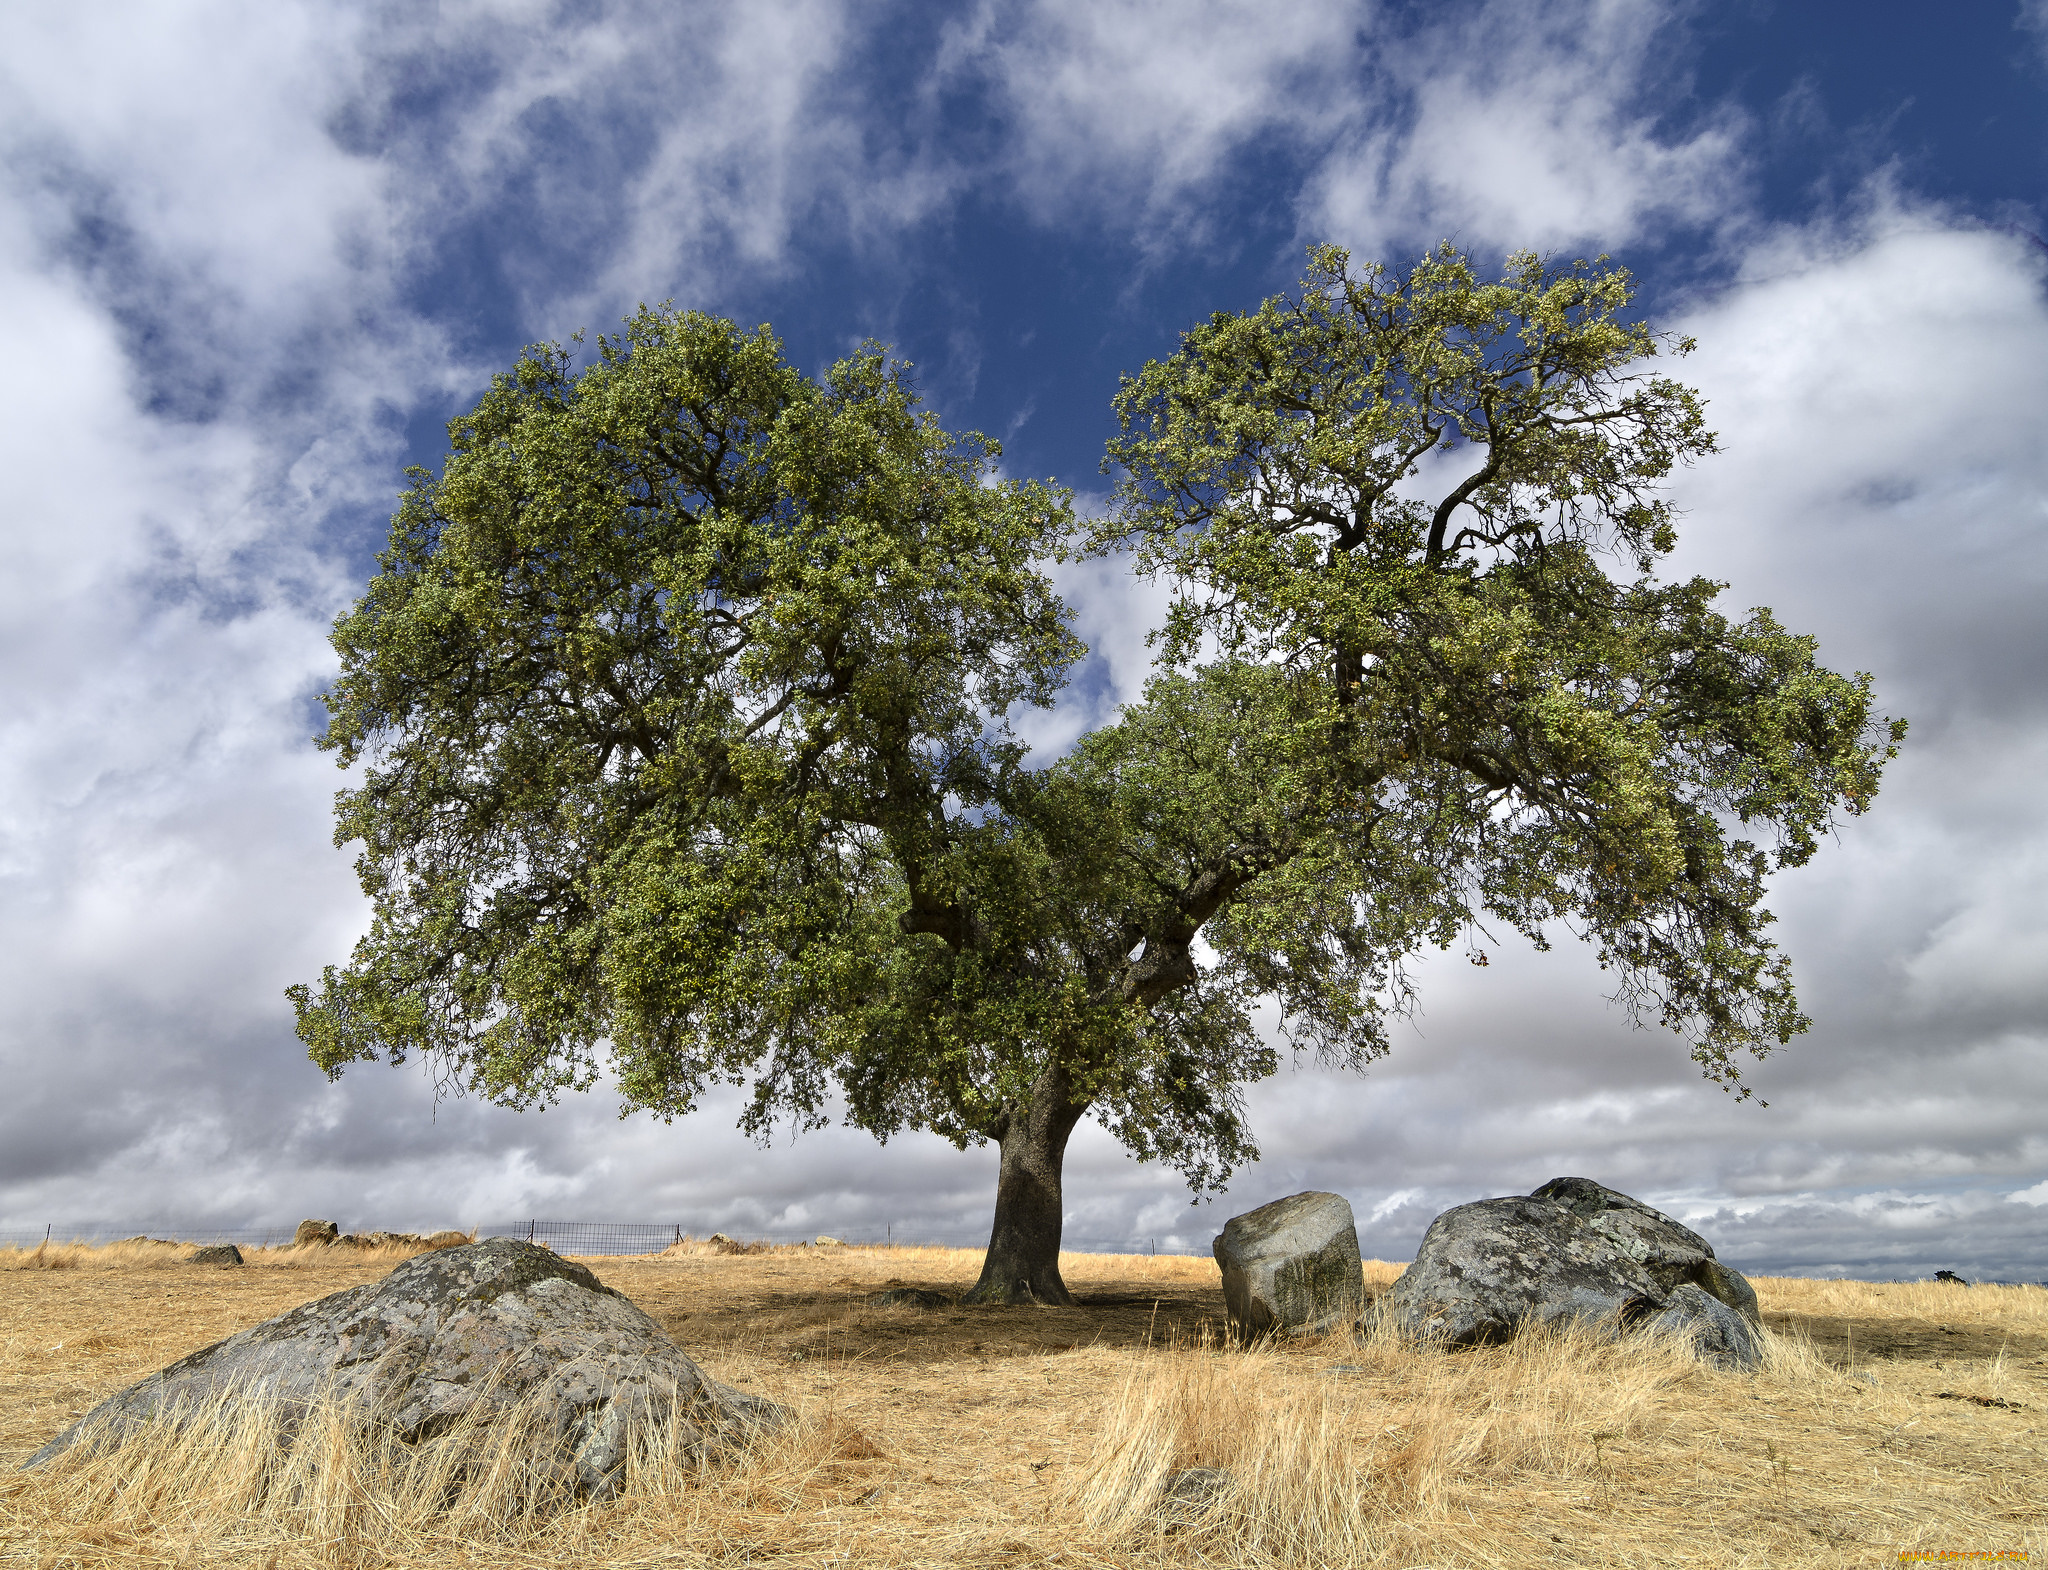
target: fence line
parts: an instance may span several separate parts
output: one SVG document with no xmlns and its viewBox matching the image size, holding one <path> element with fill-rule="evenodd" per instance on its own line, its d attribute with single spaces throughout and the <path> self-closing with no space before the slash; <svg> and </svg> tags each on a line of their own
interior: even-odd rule
<svg viewBox="0 0 2048 1570">
<path fill-rule="evenodd" d="M 529 1220 L 495 1223 L 475 1229 L 479 1238 L 506 1236 L 544 1243 L 562 1255 L 626 1257 L 655 1254 L 686 1237 L 705 1238 L 718 1229 L 686 1223 L 617 1223 Z M 31 1247 L 38 1243 L 97 1245 L 139 1237 L 189 1244 L 233 1243 L 243 1247 L 263 1248 L 290 1244 L 295 1227 L 204 1228 L 162 1226 L 146 1229 L 95 1224 L 68 1227 L 52 1224 L 42 1228 L 0 1228 L 0 1246 Z M 852 1246 L 955 1247 L 980 1249 L 986 1246 L 986 1233 L 965 1234 L 907 1231 L 885 1224 L 884 1229 L 810 1230 L 731 1228 L 727 1235 L 743 1243 L 801 1243 L 826 1234 Z M 1200 1240 L 1171 1235 L 1144 1239 L 1083 1235 L 1062 1238 L 1063 1253 L 1208 1255 Z M 1983 1285 L 2048 1287 L 2048 1282 L 1986 1280 Z M 1891 1277 L 1892 1281 L 1916 1281 L 1920 1277 Z"/>
<path fill-rule="evenodd" d="M 697 1223 L 615 1223 L 531 1219 L 478 1226 L 477 1237 L 512 1237 L 545 1244 L 561 1254 L 593 1256 L 652 1255 L 688 1237 L 705 1238 L 720 1229 Z M 296 1226 L 231 1228 L 159 1225 L 149 1228 L 96 1224 L 0 1229 L 0 1246 L 32 1247 L 38 1243 L 99 1245 L 141 1237 L 190 1244 L 231 1244 L 254 1248 L 285 1246 L 292 1241 Z M 904 1229 L 887 1223 L 879 1233 L 871 1228 L 753 1229 L 733 1225 L 723 1230 L 738 1242 L 796 1244 L 827 1235 L 849 1245 L 984 1248 L 987 1233 L 961 1234 Z M 1141 1238 L 1077 1235 L 1063 1238 L 1062 1251 L 1081 1253 L 1207 1254 L 1205 1243 L 1175 1235 Z"/>
</svg>

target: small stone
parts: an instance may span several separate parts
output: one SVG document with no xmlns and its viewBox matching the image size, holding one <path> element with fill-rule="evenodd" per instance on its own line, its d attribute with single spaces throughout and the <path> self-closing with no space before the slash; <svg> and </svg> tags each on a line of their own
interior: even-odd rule
<svg viewBox="0 0 2048 1570">
<path fill-rule="evenodd" d="M 893 1287 L 865 1299 L 866 1306 L 879 1308 L 894 1307 L 940 1308 L 955 1306 L 956 1298 L 942 1292 L 912 1287 Z"/>
<path fill-rule="evenodd" d="M 1321 1333 L 1358 1316 L 1364 1301 L 1361 1259 L 1350 1203 L 1333 1193 L 1307 1192 L 1278 1200 L 1229 1220 L 1212 1247 L 1222 1273 L 1227 1312 L 1233 1329 L 1241 1335 Z"/>
<path fill-rule="evenodd" d="M 300 1222 L 294 1234 L 292 1247 L 328 1245 L 333 1244 L 340 1235 L 338 1226 L 334 1221 L 311 1219 Z"/>
<path fill-rule="evenodd" d="M 839 1248 L 847 1246 L 841 1239 L 826 1235 L 819 1235 L 815 1240 L 816 1247 Z"/>
<path fill-rule="evenodd" d="M 1169 1472 L 1162 1485 L 1160 1498 L 1155 1510 L 1169 1532 L 1193 1524 L 1217 1506 L 1230 1491 L 1234 1479 L 1226 1469 L 1210 1467 L 1192 1467 Z"/>
<path fill-rule="evenodd" d="M 238 1248 L 232 1243 L 200 1247 L 188 1260 L 189 1264 L 207 1266 L 240 1266 L 246 1263 Z"/>
<path fill-rule="evenodd" d="M 1944 1270 L 1938 1270 L 1933 1277 L 1935 1281 L 1964 1287 L 1968 1287 L 1972 1284 L 1952 1271 Z"/>
</svg>

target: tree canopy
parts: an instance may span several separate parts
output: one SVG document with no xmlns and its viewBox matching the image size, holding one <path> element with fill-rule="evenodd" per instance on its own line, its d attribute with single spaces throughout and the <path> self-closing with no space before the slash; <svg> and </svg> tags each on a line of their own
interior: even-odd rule
<svg viewBox="0 0 2048 1570">
<path fill-rule="evenodd" d="M 694 313 L 643 309 L 580 370 L 560 347 L 533 349 L 457 422 L 442 473 L 414 471 L 375 579 L 334 633 L 342 664 L 323 744 L 364 773 L 338 800 L 337 843 L 356 842 L 374 921 L 348 965 L 292 992 L 302 1037 L 322 1068 L 423 1054 L 454 1082 L 518 1107 L 612 1076 L 628 1107 L 681 1115 L 715 1082 L 749 1086 L 748 1127 L 842 1115 L 882 1137 L 909 1127 L 1002 1148 L 995 1222 L 979 1296 L 1058 1302 L 1063 1149 L 1083 1114 L 1205 1188 L 1254 1155 L 1240 1092 L 1280 1064 L 1252 1011 L 1272 1003 L 1292 1044 L 1355 1068 L 1386 1051 L 1385 1018 L 1407 1002 L 1404 959 L 1493 918 L 1543 944 L 1561 930 L 1593 940 L 1631 1003 L 1682 1033 L 1712 1079 L 1805 1027 L 1761 902 L 1770 870 L 1806 861 L 1837 814 L 1864 811 L 1904 728 L 1873 720 L 1869 679 L 1838 677 L 1762 610 L 1733 621 L 1713 608 L 1721 585 L 1655 577 L 1675 538 L 1666 476 L 1714 447 L 1696 394 L 1647 367 L 1673 344 L 1628 319 L 1629 277 L 1603 260 L 1557 268 L 1521 255 L 1491 284 L 1447 248 L 1403 276 L 1318 250 L 1299 296 L 1212 318 L 1118 392 L 1114 509 L 1083 533 L 1063 488 L 999 478 L 995 443 L 946 432 L 874 345 L 812 379 L 789 366 L 773 336 Z M 1031 758 L 1010 727 L 1019 708 L 1051 704 L 1081 650 L 1046 571 L 1075 544 L 1169 577 L 1177 592 L 1145 696 L 1056 760 Z"/>
</svg>

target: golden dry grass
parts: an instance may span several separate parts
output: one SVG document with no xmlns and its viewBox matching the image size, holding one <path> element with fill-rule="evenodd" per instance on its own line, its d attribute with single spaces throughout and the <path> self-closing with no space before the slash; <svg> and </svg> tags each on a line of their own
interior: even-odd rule
<svg viewBox="0 0 2048 1570">
<path fill-rule="evenodd" d="M 201 1245 L 160 1239 L 138 1238 L 103 1244 L 45 1242 L 32 1247 L 0 1246 L 0 1271 L 49 1270 L 124 1270 L 147 1266 L 177 1265 L 188 1261 Z M 240 1248 L 245 1265 L 270 1268 L 331 1268 L 342 1261 L 387 1269 L 426 1250 L 423 1244 L 387 1243 L 375 1245 L 356 1244 L 259 1247 Z"/>
<path fill-rule="evenodd" d="M 623 1498 L 568 1509 L 506 1449 L 487 1467 L 470 1451 L 382 1452 L 337 1415 L 282 1458 L 250 1409 L 174 1438 L 28 1475 L 11 1467 L 92 1400 L 202 1344 L 315 1295 L 382 1275 L 389 1262 L 324 1258 L 287 1270 L 211 1270 L 134 1260 L 125 1269 L 17 1270 L 0 1279 L 0 1560 L 37 1566 L 621 1565 L 1673 1565 L 1824 1566 L 1893 1563 L 1901 1549 L 2048 1550 L 2048 1291 L 1758 1280 L 1773 1335 L 1769 1365 L 1753 1377 L 1714 1373 L 1667 1346 L 1554 1336 L 1457 1354 L 1403 1347 L 1384 1332 L 1238 1350 L 1220 1342 L 1216 1267 L 1206 1258 L 1072 1255 L 1062 1266 L 1085 1305 L 1075 1310 L 868 1309 L 864 1298 L 890 1283 L 960 1290 L 979 1268 L 977 1251 L 850 1248 L 587 1262 L 666 1325 L 718 1377 L 787 1402 L 800 1421 L 730 1467 L 677 1466 L 651 1435 Z M 1158 1480 L 1190 1465 L 1228 1467 L 1235 1481 L 1208 1509 L 1158 1514 Z M 1400 1267 L 1373 1263 L 1367 1280 L 1384 1286 Z"/>
</svg>

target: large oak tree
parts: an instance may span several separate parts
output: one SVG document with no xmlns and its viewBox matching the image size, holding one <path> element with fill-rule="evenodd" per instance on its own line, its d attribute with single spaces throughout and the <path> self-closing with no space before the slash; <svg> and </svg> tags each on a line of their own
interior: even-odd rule
<svg viewBox="0 0 2048 1570">
<path fill-rule="evenodd" d="M 356 841 L 373 923 L 348 964 L 293 992 L 301 1036 L 322 1068 L 423 1054 L 453 1082 L 519 1107 L 611 1077 L 629 1107 L 681 1115 L 715 1082 L 749 1086 L 746 1127 L 842 1116 L 884 1138 L 907 1127 L 1001 1148 L 995 1218 L 977 1299 L 1060 1303 L 1061 1162 L 1083 1115 L 1205 1189 L 1254 1156 L 1240 1092 L 1280 1063 L 1253 1010 L 1273 1006 L 1286 1044 L 1355 1067 L 1386 1051 L 1385 1021 L 1409 1000 L 1403 961 L 1491 919 L 1544 944 L 1561 931 L 1593 941 L 1630 1007 L 1682 1033 L 1708 1077 L 1739 1088 L 1738 1062 L 1804 1029 L 1785 962 L 1766 936 L 1768 874 L 1805 861 L 1838 814 L 1864 811 L 1904 728 L 1875 721 L 1868 678 L 1837 676 L 1763 610 L 1733 619 L 1714 608 L 1721 585 L 1656 576 L 1675 534 L 1664 481 L 1714 446 L 1695 393 L 1654 369 L 1674 345 L 1629 318 L 1630 279 L 1617 267 L 1517 258 L 1490 284 L 1447 248 L 1403 276 L 1319 250 L 1299 296 L 1212 319 L 1117 394 L 1116 505 L 1081 538 L 1065 491 L 996 477 L 994 443 L 943 431 L 884 353 L 870 348 L 814 380 L 789 367 L 772 336 L 692 313 L 643 310 L 581 370 L 558 348 L 531 350 L 452 430 L 442 473 L 415 472 L 375 580 L 334 632 L 342 663 L 324 743 L 363 774 L 339 799 L 337 843 Z M 1080 650 L 1045 571 L 1075 543 L 1169 577 L 1177 590 L 1146 696 L 1056 761 L 1031 760 L 1008 726 L 1018 706 L 1051 704 Z"/>
</svg>

